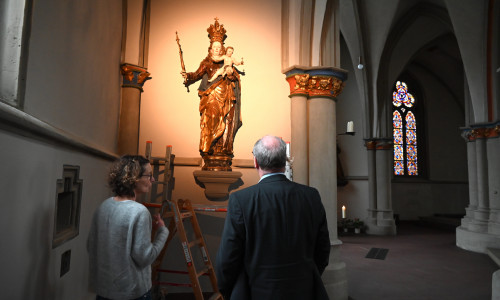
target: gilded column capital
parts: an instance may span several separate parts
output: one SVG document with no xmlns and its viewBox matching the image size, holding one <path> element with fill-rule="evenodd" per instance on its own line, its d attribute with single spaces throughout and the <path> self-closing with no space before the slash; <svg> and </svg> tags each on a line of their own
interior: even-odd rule
<svg viewBox="0 0 500 300">
<path fill-rule="evenodd" d="M 330 67 L 309 67 L 293 66 L 283 71 L 285 72 L 286 79 L 290 86 L 290 96 L 299 95 L 304 95 L 310 97 L 324 97 L 334 99 L 341 93 L 345 85 L 345 81 L 347 80 L 347 71 L 338 68 Z"/>
<path fill-rule="evenodd" d="M 134 65 L 125 63 L 121 65 L 121 73 L 123 77 L 122 87 L 127 87 L 136 88 L 143 92 L 143 86 L 145 82 L 150 79 L 149 75 L 151 75 L 146 68 L 141 67 Z"/>
<path fill-rule="evenodd" d="M 368 151 L 369 150 L 375 150 L 376 148 L 376 143 L 377 145 L 376 141 L 372 140 L 367 140 L 365 141 L 365 145 Z"/>
<path fill-rule="evenodd" d="M 472 142 L 477 139 L 498 138 L 500 135 L 500 122 L 495 123 L 483 124 L 472 125 L 472 127 L 462 128 L 462 137 L 467 141 Z"/>
<path fill-rule="evenodd" d="M 369 150 L 392 150 L 393 148 L 393 141 L 392 139 L 384 138 L 373 138 L 371 139 L 365 139 L 365 147 Z"/>
</svg>

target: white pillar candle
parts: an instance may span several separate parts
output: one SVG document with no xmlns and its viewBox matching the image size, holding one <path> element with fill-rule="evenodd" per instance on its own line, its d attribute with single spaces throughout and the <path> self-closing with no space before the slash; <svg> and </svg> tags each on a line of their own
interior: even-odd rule
<svg viewBox="0 0 500 300">
<path fill-rule="evenodd" d="M 354 132 L 353 121 L 349 121 L 347 124 L 347 132 Z"/>
<path fill-rule="evenodd" d="M 346 207 L 344 206 L 342 206 L 342 218 L 346 218 Z"/>
</svg>

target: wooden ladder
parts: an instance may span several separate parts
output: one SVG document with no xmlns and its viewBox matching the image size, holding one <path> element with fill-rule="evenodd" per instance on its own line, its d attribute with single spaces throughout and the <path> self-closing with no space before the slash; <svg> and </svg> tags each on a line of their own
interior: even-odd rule
<svg viewBox="0 0 500 300">
<path fill-rule="evenodd" d="M 202 276 L 207 276 L 209 277 L 213 292 L 209 299 L 214 300 L 218 299 L 222 300 L 223 298 L 218 289 L 216 277 L 212 262 L 208 253 L 207 247 L 197 219 L 196 214 L 190 201 L 186 199 L 180 199 L 176 201 L 169 201 L 169 210 L 164 212 L 163 218 L 170 218 L 169 229 L 171 233 L 165 245 L 163 250 L 166 250 L 170 241 L 176 233 L 178 234 L 181 244 L 191 284 L 196 300 L 203 300 L 204 298 L 199 279 Z M 192 250 L 194 248 L 198 248 L 202 257 L 203 265 L 203 269 L 198 270 L 195 263 Z M 184 224 L 185 220 L 189 220 L 194 234 L 194 240 L 190 241 L 186 232 Z M 159 255 L 164 255 L 164 252 Z"/>
<path fill-rule="evenodd" d="M 192 287 L 196 300 L 204 300 L 199 278 L 204 275 L 209 277 L 213 292 L 209 299 L 212 300 L 224 300 L 218 289 L 215 273 L 194 209 L 189 200 L 180 199 L 176 201 L 170 200 L 172 184 L 173 166 L 173 161 L 175 157 L 172 153 L 172 146 L 167 146 L 165 158 L 151 157 L 152 147 L 152 143 L 147 141 L 146 150 L 146 156 L 151 162 L 153 169 L 153 175 L 157 180 L 153 186 L 152 191 L 146 197 L 151 202 L 142 202 L 145 206 L 155 211 L 160 213 L 166 224 L 169 218 L 168 226 L 169 235 L 165 244 L 152 266 L 153 296 L 158 299 L 163 293 L 160 289 L 160 285 L 183 286 L 188 286 Z M 161 269 L 161 265 L 167 249 L 173 238 L 178 233 L 187 267 L 187 272 L 167 270 Z M 180 284 L 160 281 L 159 278 L 161 272 L 189 274 L 190 284 Z M 197 270 L 191 249 L 194 247 L 199 247 L 204 267 L 201 271 Z M 184 220 L 189 220 L 194 234 L 194 240 L 189 242 L 188 237 L 184 224 Z M 158 193 L 157 185 L 163 185 L 162 193 Z M 159 180 L 160 175 L 163 175 L 163 180 Z M 154 238 L 156 232 L 151 232 Z M 161 203 L 156 199 L 161 198 Z M 163 166 L 163 170 L 159 169 Z"/>
</svg>

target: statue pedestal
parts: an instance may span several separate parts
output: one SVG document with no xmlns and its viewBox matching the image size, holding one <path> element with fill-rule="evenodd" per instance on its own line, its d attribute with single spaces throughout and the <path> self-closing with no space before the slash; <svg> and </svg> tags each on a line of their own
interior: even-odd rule
<svg viewBox="0 0 500 300">
<path fill-rule="evenodd" d="M 242 184 L 241 178 L 242 174 L 241 172 L 223 171 L 208 171 L 202 170 L 200 171 L 194 171 L 193 174 L 197 183 L 205 189 L 205 195 L 209 200 L 213 200 L 222 201 L 227 199 L 229 195 L 229 191 L 236 188 Z"/>
<path fill-rule="evenodd" d="M 232 156 L 230 156 L 222 154 L 214 154 L 210 155 L 205 155 L 203 156 L 204 164 L 202 168 L 203 171 L 232 171 L 231 165 L 232 163 Z"/>
</svg>

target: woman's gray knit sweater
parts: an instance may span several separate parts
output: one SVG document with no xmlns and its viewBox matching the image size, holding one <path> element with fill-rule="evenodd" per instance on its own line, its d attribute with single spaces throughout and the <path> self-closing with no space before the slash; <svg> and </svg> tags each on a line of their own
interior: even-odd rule
<svg viewBox="0 0 500 300">
<path fill-rule="evenodd" d="M 168 229 L 162 226 L 158 230 L 153 242 L 151 242 L 152 219 L 150 213 L 146 207 L 132 200 L 119 201 L 109 198 L 103 202 L 94 214 L 87 244 L 90 262 L 89 279 L 91 289 L 100 296 L 111 299 L 133 299 L 142 296 L 152 287 L 151 276 L 151 265 L 159 254 L 168 236 Z"/>
</svg>

